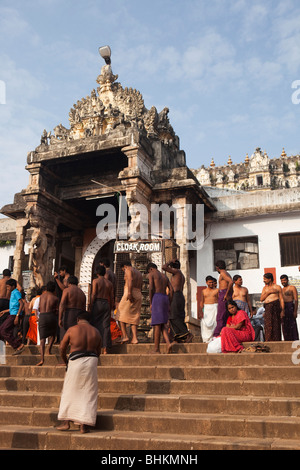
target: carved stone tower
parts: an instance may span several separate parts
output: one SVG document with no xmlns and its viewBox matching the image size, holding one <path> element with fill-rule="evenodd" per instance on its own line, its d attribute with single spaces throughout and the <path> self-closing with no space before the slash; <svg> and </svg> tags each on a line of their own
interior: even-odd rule
<svg viewBox="0 0 300 470">
<path fill-rule="evenodd" d="M 98 85 L 88 96 L 76 102 L 71 109 L 69 115 L 70 128 L 66 128 L 61 124 L 57 125 L 52 132 L 43 131 L 40 145 L 28 153 L 26 168 L 30 175 L 28 187 L 15 195 L 14 203 L 1 208 L 2 213 L 17 220 L 17 247 L 14 258 L 14 277 L 22 283 L 21 261 L 24 251 L 25 231 L 34 228 L 30 251 L 30 269 L 32 273 L 32 285 L 43 285 L 49 280 L 62 261 L 66 259 L 73 263 L 73 270 L 80 278 L 81 285 L 87 292 L 92 278 L 93 266 L 97 254 L 109 240 L 97 240 L 96 227 L 99 220 L 97 209 L 100 203 L 109 203 L 115 207 L 117 216 L 119 212 L 118 198 L 121 194 L 126 197 L 128 208 L 128 224 L 138 224 L 137 215 L 131 208 L 134 203 L 142 204 L 150 210 L 151 203 L 205 204 L 206 212 L 215 209 L 196 178 L 186 165 L 185 153 L 179 148 L 179 140 L 169 121 L 167 107 L 160 112 L 154 107 L 147 111 L 140 91 L 123 86 L 117 82 L 118 76 L 113 74 L 110 61 L 103 66 L 96 81 Z M 189 259 L 183 238 L 175 241 L 180 247 L 180 257 L 183 271 L 187 279 L 186 288 L 187 308 L 190 302 Z"/>
</svg>

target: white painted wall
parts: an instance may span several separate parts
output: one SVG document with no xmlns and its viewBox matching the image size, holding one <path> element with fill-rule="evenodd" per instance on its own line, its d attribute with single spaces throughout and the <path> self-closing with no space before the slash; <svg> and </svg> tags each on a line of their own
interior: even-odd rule
<svg viewBox="0 0 300 470">
<path fill-rule="evenodd" d="M 9 264 L 9 258 L 14 255 L 15 247 L 15 242 L 14 244 L 7 246 L 0 247 L 0 274 L 2 275 L 3 270 L 8 268 Z"/>
<path fill-rule="evenodd" d="M 12 244 L 12 245 L 0 247 L 0 275 L 2 275 L 3 270 L 8 268 L 9 264 L 9 258 L 10 256 L 14 256 L 15 248 L 15 243 Z M 24 248 L 24 251 L 26 255 L 29 253 L 29 245 L 26 241 Z"/>
<path fill-rule="evenodd" d="M 286 274 L 289 276 L 295 277 L 299 276 L 298 266 L 286 267 L 281 267 L 279 239 L 279 234 L 300 231 L 300 224 L 299 213 L 294 214 L 290 213 L 286 215 L 282 213 L 278 216 L 274 215 L 265 216 L 258 218 L 231 220 L 211 224 L 207 228 L 206 236 L 207 236 L 203 249 L 197 253 L 197 282 L 198 286 L 206 286 L 205 279 L 207 275 L 212 275 L 218 279 L 218 275 L 213 264 L 214 260 L 213 251 L 213 240 L 217 239 L 243 237 L 248 236 L 258 236 L 259 248 L 259 258 L 260 268 L 248 270 L 230 271 L 230 275 L 240 274 L 243 278 L 243 285 L 248 288 L 250 294 L 260 293 L 264 285 L 263 280 L 264 268 L 275 267 L 277 275 L 277 282 L 280 283 L 280 274 Z"/>
</svg>

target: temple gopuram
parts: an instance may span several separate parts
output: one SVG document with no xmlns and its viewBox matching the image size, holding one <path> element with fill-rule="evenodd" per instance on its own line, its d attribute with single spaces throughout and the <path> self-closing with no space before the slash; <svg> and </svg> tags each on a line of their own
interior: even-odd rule
<svg viewBox="0 0 300 470">
<path fill-rule="evenodd" d="M 224 189 L 233 189 L 239 191 L 253 192 L 254 191 L 264 191 L 286 189 L 300 187 L 300 155 L 287 156 L 284 147 L 279 158 L 270 158 L 265 150 L 264 153 L 260 148 L 256 148 L 251 157 L 247 154 L 244 161 L 240 163 L 234 163 L 230 156 L 226 165 L 216 166 L 213 158 L 209 168 L 203 167 L 193 170 L 195 175 L 203 186 Z"/>
<path fill-rule="evenodd" d="M 139 215 L 131 208 L 137 203 L 146 206 L 150 215 L 150 204 L 177 204 L 183 208 L 177 212 L 177 223 L 182 224 L 185 204 L 203 204 L 205 213 L 216 211 L 215 207 L 196 177 L 186 164 L 185 152 L 180 149 L 179 139 L 169 121 L 167 107 L 160 112 L 154 107 L 146 109 L 141 93 L 135 89 L 124 87 L 117 81 L 118 75 L 113 75 L 110 58 L 110 49 L 106 46 L 107 54 L 100 75 L 96 78 L 97 86 L 87 97 L 77 101 L 69 112 L 69 129 L 59 124 L 50 132 L 44 129 L 39 146 L 28 153 L 26 169 L 29 174 L 29 185 L 15 196 L 13 203 L 2 207 L 1 214 L 16 220 L 16 246 L 14 257 L 13 277 L 23 284 L 24 243 L 30 233 L 29 263 L 30 287 L 45 285 L 61 265 L 67 265 L 70 271 L 78 277 L 80 286 L 88 296 L 95 268 L 101 257 L 109 258 L 119 280 L 118 284 L 122 290 L 123 273 L 120 269 L 121 261 L 129 257 L 135 266 L 144 272 L 147 263 L 154 260 L 160 269 L 164 262 L 176 257 L 180 258 L 182 270 L 187 280 L 185 288 L 187 315 L 190 311 L 191 299 L 191 278 L 196 279 L 196 257 L 185 248 L 186 240 L 184 230 L 165 241 L 159 227 L 155 234 L 150 233 L 149 239 L 161 241 L 160 251 L 132 253 L 129 249 L 117 254 L 114 249 L 116 240 L 108 232 L 107 239 L 98 238 L 96 229 L 100 219 L 96 212 L 100 204 L 109 204 L 114 207 L 118 219 L 120 210 L 119 201 L 123 195 L 128 207 L 126 222 L 131 233 L 130 227 L 138 227 Z M 145 285 L 145 309 L 147 305 L 147 289 Z"/>
</svg>

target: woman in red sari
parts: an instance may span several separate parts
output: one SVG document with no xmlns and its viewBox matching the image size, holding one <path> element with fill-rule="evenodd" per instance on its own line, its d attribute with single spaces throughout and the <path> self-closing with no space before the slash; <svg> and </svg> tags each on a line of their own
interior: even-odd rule
<svg viewBox="0 0 300 470">
<path fill-rule="evenodd" d="M 221 332 L 221 345 L 223 353 L 236 352 L 240 352 L 244 349 L 243 342 L 254 341 L 255 337 L 255 333 L 248 316 L 246 312 L 242 310 L 240 310 L 235 302 L 231 300 L 227 302 L 227 308 L 229 316 L 226 327 L 223 328 Z"/>
</svg>

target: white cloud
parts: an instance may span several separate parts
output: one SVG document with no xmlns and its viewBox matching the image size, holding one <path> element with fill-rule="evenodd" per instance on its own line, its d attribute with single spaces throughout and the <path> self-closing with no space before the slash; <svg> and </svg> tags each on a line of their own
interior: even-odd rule
<svg viewBox="0 0 300 470">
<path fill-rule="evenodd" d="M 0 9 L 0 33 L 1 43 L 4 44 L 10 43 L 17 40 L 24 40 L 24 35 L 28 41 L 31 45 L 39 42 L 39 37 L 34 30 L 26 20 L 22 17 L 20 13 L 16 8 L 1 6 Z"/>
<path fill-rule="evenodd" d="M 27 152 L 39 144 L 39 139 L 44 127 L 49 131 L 58 123 L 68 124 L 68 112 L 73 103 L 90 93 L 91 89 L 97 86 L 95 81 L 103 63 L 98 54 L 98 45 L 109 44 L 112 49 L 112 67 L 122 85 L 139 89 L 143 95 L 148 109 L 154 104 L 159 111 L 165 106 L 170 107 L 170 122 L 189 152 L 188 158 L 196 157 L 199 162 L 199 148 L 220 148 L 219 153 L 223 151 L 222 142 L 226 143 L 226 155 L 230 147 L 246 146 L 246 139 L 254 144 L 239 153 L 251 152 L 257 145 L 265 146 L 265 141 L 274 142 L 274 133 L 289 133 L 288 126 L 294 129 L 300 107 L 291 106 L 291 82 L 300 78 L 300 8 L 295 0 L 222 0 L 154 1 L 147 5 L 133 0 L 87 0 L 83 3 L 54 0 L 16 0 L 12 2 L 2 0 L 0 8 L 0 41 L 5 45 L 0 54 L 1 67 L 0 78 L 7 84 L 7 105 L 0 105 L 0 160 L 7 162 L 9 157 L 10 176 L 19 172 L 28 176 L 24 169 Z M 12 177 L 9 185 L 11 189 L 10 202 L 15 191 L 25 186 L 21 182 L 17 185 Z M 280 119 L 285 119 L 281 130 Z"/>
</svg>

